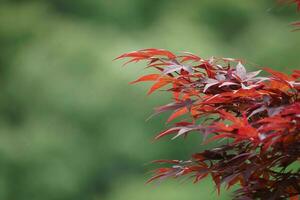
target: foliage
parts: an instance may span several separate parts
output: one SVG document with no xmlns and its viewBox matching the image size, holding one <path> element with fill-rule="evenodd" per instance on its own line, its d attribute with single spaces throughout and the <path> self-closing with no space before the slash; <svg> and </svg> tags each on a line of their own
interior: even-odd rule
<svg viewBox="0 0 300 200">
<path fill-rule="evenodd" d="M 171 111 L 173 112 L 166 122 L 170 122 L 181 116 L 181 121 L 174 123 L 172 127 L 159 133 L 155 138 L 156 139 L 172 134 L 174 139 L 181 136 L 187 137 L 189 133 L 194 132 L 203 134 L 205 143 L 215 141 L 222 142 L 215 148 L 195 153 L 191 159 L 185 161 L 179 160 L 157 160 L 153 163 L 162 163 L 172 165 L 154 170 L 154 175 L 148 182 L 155 180 L 160 180 L 171 177 L 175 178 L 188 175 L 193 177 L 195 183 L 210 175 L 215 183 L 218 193 L 220 193 L 220 186 L 224 183 L 228 189 L 234 185 L 239 184 L 241 189 L 236 190 L 234 199 L 293 199 L 297 199 L 300 192 L 300 169 L 292 170 L 291 166 L 299 161 L 300 149 L 300 70 L 296 70 L 290 75 L 265 67 L 253 72 L 247 72 L 242 60 L 230 58 L 219 58 L 213 57 L 206 59 L 187 52 L 177 55 L 167 50 L 152 48 L 126 53 L 115 59 L 130 58 L 125 64 L 144 60 L 148 61 L 147 68 L 155 68 L 159 73 L 145 75 L 130 83 L 149 81 L 155 82 L 148 92 L 148 95 L 165 86 L 170 86 L 165 90 L 173 94 L 172 102 L 168 104 L 155 109 L 155 114 Z M 289 1 L 283 0 L 279 2 L 296 3 L 299 11 L 300 8 L 300 0 Z M 269 76 L 258 76 L 262 70 L 269 73 Z M 299 27 L 299 21 L 292 24 Z"/>
<path fill-rule="evenodd" d="M 236 199 L 283 199 L 294 196 L 300 193 L 300 171 L 293 172 L 287 169 L 292 164 L 297 161 L 300 151 L 299 136 L 300 124 L 300 70 L 295 70 L 291 76 L 268 68 L 263 69 L 271 74 L 269 77 L 259 77 L 260 70 L 252 72 L 247 72 L 241 60 L 229 58 L 216 58 L 204 59 L 188 52 L 178 56 L 169 51 L 158 49 L 145 49 L 124 54 L 117 58 L 129 57 L 131 62 L 143 60 L 148 60 L 148 67 L 157 69 L 160 73 L 143 76 L 132 83 L 150 81 L 154 82 L 148 93 L 149 94 L 167 85 L 172 86 L 166 90 L 173 93 L 173 102 L 155 109 L 155 114 L 170 111 L 174 111 L 167 121 L 169 122 L 178 117 L 187 114 L 187 118 L 176 123 L 170 128 L 158 134 L 155 139 L 170 135 L 175 135 L 172 139 L 182 136 L 186 136 L 191 132 L 201 132 L 206 139 L 205 143 L 217 140 L 219 141 L 226 140 L 226 143 L 215 148 L 194 154 L 191 159 L 186 161 L 172 160 L 159 160 L 155 163 L 168 163 L 174 166 L 161 168 L 155 170 L 155 176 L 148 181 L 170 177 L 177 177 L 189 174 L 195 178 L 193 182 L 197 182 L 210 174 L 219 192 L 221 183 L 227 184 L 227 188 L 238 183 L 243 187 L 236 191 Z"/>
<path fill-rule="evenodd" d="M 168 85 L 167 91 L 173 94 L 172 103 L 155 108 L 155 114 L 171 111 L 173 112 L 166 122 L 170 122 L 177 118 L 181 119 L 168 128 L 157 135 L 155 139 L 170 135 L 174 135 L 172 139 L 182 136 L 186 137 L 189 133 L 194 132 L 203 134 L 205 144 L 215 141 L 220 142 L 218 146 L 212 149 L 196 153 L 188 160 L 158 160 L 153 162 L 172 165 L 154 170 L 154 175 L 148 182 L 155 180 L 160 180 L 171 177 L 175 178 L 188 175 L 194 178 L 194 184 L 210 174 L 219 193 L 221 184 L 225 184 L 228 190 L 231 186 L 238 184 L 242 187 L 235 191 L 235 199 L 245 200 L 250 199 L 297 199 L 300 192 L 300 169 L 292 170 L 292 166 L 299 161 L 300 147 L 300 70 L 296 70 L 290 75 L 265 67 L 253 72 L 247 72 L 243 61 L 239 59 L 213 57 L 206 59 L 188 52 L 177 55 L 167 50 L 152 48 L 126 53 L 115 59 L 130 58 L 125 64 L 147 60 L 147 68 L 154 68 L 160 73 L 148 74 L 130 83 L 149 81 L 154 82 L 147 94 L 149 94 Z M 270 76 L 258 76 L 262 71 L 269 72 Z M 300 8 L 300 1 L 294 1 Z M 299 25 L 298 21 L 294 25 Z"/>
<path fill-rule="evenodd" d="M 165 114 L 155 117 L 144 123 L 153 106 L 169 102 L 166 95 L 155 92 L 145 102 L 145 95 L 141 94 L 147 84 L 137 84 L 131 87 L 123 83 L 143 73 L 141 63 L 130 69 L 126 68 L 118 69 L 119 62 L 111 62 L 113 57 L 124 52 L 150 46 L 174 50 L 187 49 L 205 57 L 212 55 L 220 55 L 243 58 L 282 71 L 289 72 L 299 66 L 300 43 L 299 32 L 287 33 L 288 24 L 296 20 L 295 6 L 282 8 L 273 4 L 274 0 L 241 1 L 233 0 L 192 0 L 188 2 L 180 0 L 162 0 L 158 1 L 140 0 L 74 0 L 70 1 L 50 0 L 2 0 L 0 4 L 0 88 L 0 130 L 0 199 L 19 200 L 157 200 L 202 199 L 206 200 L 223 199 L 230 199 L 231 192 L 224 190 L 218 198 L 212 183 L 208 178 L 197 184 L 187 183 L 182 185 L 175 181 L 166 181 L 158 187 L 151 185 L 146 187 L 141 183 L 145 177 L 145 163 L 158 158 L 185 159 L 194 152 L 201 151 L 209 146 L 199 145 L 201 135 L 192 135 L 185 140 L 177 139 L 170 142 L 162 142 L 166 137 L 154 144 L 150 142 L 152 133 L 164 128 L 162 120 Z"/>
</svg>

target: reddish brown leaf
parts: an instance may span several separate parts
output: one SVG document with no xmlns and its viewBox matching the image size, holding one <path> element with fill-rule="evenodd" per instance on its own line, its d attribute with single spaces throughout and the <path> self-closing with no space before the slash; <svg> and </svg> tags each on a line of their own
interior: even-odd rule
<svg viewBox="0 0 300 200">
<path fill-rule="evenodd" d="M 290 81 L 294 79 L 285 74 L 281 72 L 265 67 L 263 69 L 271 74 L 275 77 L 281 80 L 286 81 Z"/>
<path fill-rule="evenodd" d="M 161 78 L 153 85 L 152 86 L 148 92 L 147 95 L 149 95 L 155 91 L 172 82 L 173 81 L 172 78 Z"/>
<path fill-rule="evenodd" d="M 151 74 L 143 76 L 138 79 L 134 81 L 130 82 L 130 84 L 133 84 L 138 82 L 149 81 L 155 81 L 161 77 L 161 75 L 159 74 Z"/>
<path fill-rule="evenodd" d="M 169 122 L 180 116 L 181 116 L 187 113 L 188 111 L 189 110 L 185 107 L 180 109 L 179 109 L 172 114 L 168 119 L 167 122 Z"/>
</svg>

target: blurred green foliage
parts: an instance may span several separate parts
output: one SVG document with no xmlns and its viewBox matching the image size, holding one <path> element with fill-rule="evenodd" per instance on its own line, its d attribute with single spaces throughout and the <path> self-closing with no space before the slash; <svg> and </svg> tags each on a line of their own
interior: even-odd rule
<svg viewBox="0 0 300 200">
<path fill-rule="evenodd" d="M 238 1 L 234 0 L 193 0 L 189 1 L 169 0 L 154 1 L 144 0 L 2 0 L 0 4 L 0 172 L 0 199 L 19 200 L 129 200 L 225 199 L 230 199 L 230 194 L 225 192 L 218 198 L 215 193 L 214 188 L 208 179 L 197 185 L 168 181 L 159 185 L 144 185 L 150 166 L 146 163 L 157 158 L 186 159 L 193 152 L 203 149 L 200 136 L 194 135 L 186 140 L 179 139 L 171 142 L 166 139 L 153 144 L 151 140 L 153 135 L 164 128 L 165 115 L 154 118 L 146 123 L 145 119 L 150 115 L 153 107 L 168 102 L 167 97 L 163 97 L 158 93 L 149 98 L 144 95 L 147 85 L 130 86 L 126 84 L 143 73 L 142 64 L 121 68 L 121 62 L 111 62 L 119 54 L 137 49 L 154 47 L 180 51 L 190 51 L 205 57 L 214 55 L 219 56 L 244 58 L 251 63 L 288 71 L 299 67 L 300 37 L 299 32 L 289 32 L 292 28 L 287 25 L 298 18 L 294 7 L 280 7 L 271 0 Z"/>
</svg>

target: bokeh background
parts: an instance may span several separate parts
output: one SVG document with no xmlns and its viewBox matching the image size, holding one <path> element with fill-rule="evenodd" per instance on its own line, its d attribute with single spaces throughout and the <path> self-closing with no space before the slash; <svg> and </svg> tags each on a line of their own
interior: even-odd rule
<svg viewBox="0 0 300 200">
<path fill-rule="evenodd" d="M 127 83 L 144 73 L 142 63 L 122 68 L 120 61 L 111 61 L 122 53 L 138 49 L 154 47 L 169 49 L 176 52 L 183 51 L 193 52 L 203 57 L 218 56 L 243 58 L 260 66 L 269 66 L 284 71 L 299 70 L 300 32 L 290 32 L 291 28 L 288 24 L 300 18 L 294 6 L 278 6 L 273 0 L 93 0 L 0 0 L 0 199 L 7 200 L 160 200 L 231 199 L 230 192 L 224 191 L 218 198 L 209 179 L 197 185 L 182 181 L 169 180 L 160 184 L 144 185 L 145 181 L 150 175 L 146 173 L 151 167 L 149 161 L 162 158 L 173 159 L 186 159 L 192 152 L 202 150 L 201 138 L 195 134 L 186 140 L 170 141 L 166 139 L 153 143 L 152 136 L 165 127 L 164 120 L 166 115 L 156 117 L 145 123 L 145 119 L 151 114 L 153 107 L 167 103 L 169 98 L 159 92 L 149 97 L 145 95 L 147 83 L 130 87 Z"/>
</svg>

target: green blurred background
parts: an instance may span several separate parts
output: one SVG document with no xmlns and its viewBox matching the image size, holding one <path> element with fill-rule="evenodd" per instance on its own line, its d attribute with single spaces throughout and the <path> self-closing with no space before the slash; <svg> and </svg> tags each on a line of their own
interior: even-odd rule
<svg viewBox="0 0 300 200">
<path fill-rule="evenodd" d="M 294 7 L 276 5 L 274 0 L 116 0 L 0 0 L 0 199 L 7 200 L 158 200 L 231 199 L 230 192 L 223 192 L 218 198 L 210 180 L 194 185 L 188 182 L 170 180 L 159 184 L 145 185 L 145 180 L 149 177 L 148 170 L 152 168 L 148 163 L 154 159 L 187 159 L 192 152 L 203 149 L 200 136 L 194 135 L 185 140 L 170 141 L 166 138 L 158 142 L 152 143 L 152 136 L 165 127 L 164 120 L 166 115 L 156 117 L 145 123 L 145 119 L 152 113 L 152 107 L 168 103 L 168 96 L 162 97 L 159 92 L 149 97 L 145 96 L 147 83 L 130 87 L 127 83 L 144 73 L 143 64 L 139 64 L 122 68 L 119 61 L 111 62 L 114 58 L 122 53 L 138 49 L 154 47 L 180 51 L 191 51 L 204 57 L 217 56 L 244 58 L 250 62 L 284 71 L 299 68 L 300 32 L 290 32 L 291 28 L 288 24 L 298 18 Z"/>
</svg>

